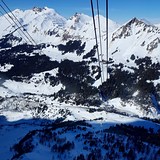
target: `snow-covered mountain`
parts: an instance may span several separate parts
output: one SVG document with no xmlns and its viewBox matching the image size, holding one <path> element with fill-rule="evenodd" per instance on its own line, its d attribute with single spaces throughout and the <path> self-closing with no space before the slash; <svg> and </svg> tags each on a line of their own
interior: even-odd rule
<svg viewBox="0 0 160 160">
<path fill-rule="evenodd" d="M 19 25 L 15 17 L 11 17 L 17 22 L 17 25 L 6 15 L 0 17 L 1 24 L 0 37 L 0 142 L 0 159 L 22 159 L 26 160 L 57 159 L 142 159 L 158 159 L 160 156 L 159 146 L 160 116 L 159 98 L 160 92 L 160 70 L 159 55 L 160 49 L 159 45 L 160 41 L 160 29 L 144 20 L 133 19 L 121 26 L 112 20 L 108 20 L 109 26 L 109 31 L 108 35 L 109 39 L 109 79 L 101 84 L 100 74 L 102 69 L 106 67 L 106 25 L 106 18 L 100 15 L 102 43 L 102 49 L 103 53 L 100 57 L 103 62 L 103 67 L 99 68 L 92 18 L 87 15 L 78 13 L 67 19 L 58 14 L 55 10 L 46 7 L 42 8 L 33 7 L 33 9 L 24 11 L 18 9 L 12 12 L 24 27 Z M 108 98 L 107 102 L 102 101 L 102 97 L 98 95 L 103 93 Z M 24 36 L 27 32 L 32 36 L 33 40 Z M 97 23 L 98 17 L 95 17 Z"/>
<path fill-rule="evenodd" d="M 48 35 L 52 34 L 50 32 L 56 31 L 57 27 L 62 27 L 65 25 L 66 21 L 66 19 L 59 15 L 54 9 L 50 9 L 46 7 L 41 9 L 42 8 L 37 8 L 35 7 L 31 10 L 27 10 L 23 11 L 18 9 L 14 10 L 13 13 L 16 17 L 30 34 L 32 34 L 33 37 L 37 43 L 39 43 L 39 39 L 43 40 L 44 43 L 45 39 L 46 36 L 43 35 Z M 18 22 L 16 20 L 11 13 L 9 13 L 10 17 L 11 15 L 16 23 L 15 25 L 14 22 L 10 19 L 8 15 L 5 15 L 1 17 L 1 21 L 3 21 L 4 22 L 1 27 L 1 36 L 13 32 L 17 29 L 18 26 L 16 25 L 17 24 L 20 26 Z M 14 33 L 14 35 L 21 37 L 22 34 L 23 36 L 23 34 L 20 29 L 19 31 Z M 50 30 L 51 28 L 52 30 L 52 31 Z M 25 36 L 22 37 L 25 38 Z"/>
<path fill-rule="evenodd" d="M 160 48 L 159 44 L 160 30 L 158 27 L 149 24 L 139 20 L 136 18 L 134 18 L 128 22 L 121 27 L 115 32 L 113 33 L 111 42 L 110 43 L 110 55 L 116 56 L 121 55 L 119 62 L 124 63 L 128 60 L 127 59 L 129 60 L 131 55 L 133 54 L 136 58 L 137 56 L 140 58 L 147 56 L 151 57 L 154 59 L 158 59 L 159 61 L 159 54 Z"/>
<path fill-rule="evenodd" d="M 32 36 L 37 43 L 41 43 L 45 42 L 49 43 L 54 43 L 58 41 L 58 43 L 63 40 L 65 40 L 69 38 L 72 39 L 76 38 L 83 39 L 90 39 L 94 38 L 92 22 L 92 17 L 86 16 L 88 15 L 80 14 L 76 13 L 75 15 L 68 19 L 68 20 L 59 15 L 54 9 L 46 8 L 48 7 L 40 8 L 36 8 L 36 7 L 31 10 L 27 10 L 23 11 L 18 9 L 13 11 L 13 12 L 16 17 L 30 34 L 32 34 Z M 1 27 L 0 35 L 1 37 L 6 34 L 13 32 L 17 27 L 9 18 L 8 15 L 3 15 L 5 16 L 0 17 L 0 20 L 4 22 Z M 113 21 L 109 20 L 109 31 L 111 32 L 115 30 L 119 25 Z M 103 36 L 105 33 L 105 17 L 101 16 L 100 15 L 100 19 L 102 26 L 101 31 Z M 13 34 L 21 38 L 21 31 L 17 32 Z M 12 16 L 11 12 L 10 15 Z M 97 15 L 96 18 L 97 20 Z"/>
</svg>

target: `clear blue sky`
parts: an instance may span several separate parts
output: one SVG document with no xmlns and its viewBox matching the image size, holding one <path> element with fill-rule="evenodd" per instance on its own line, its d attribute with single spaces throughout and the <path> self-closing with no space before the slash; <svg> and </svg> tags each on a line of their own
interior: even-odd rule
<svg viewBox="0 0 160 160">
<path fill-rule="evenodd" d="M 112 19 L 121 23 L 125 22 L 134 17 L 140 18 L 140 19 L 144 18 L 152 22 L 153 23 L 160 23 L 160 0 L 109 0 L 109 17 Z"/>
<path fill-rule="evenodd" d="M 140 18 L 144 18 L 154 23 L 160 23 L 160 0 L 109 0 L 109 18 L 115 21 L 120 23 L 124 23 L 134 17 Z M 42 7 L 46 6 L 52 8 L 54 8 L 58 13 L 67 18 L 68 18 L 73 15 L 77 12 L 80 13 L 84 13 L 90 15 L 91 15 L 90 2 L 90 0 L 4 0 L 9 6 L 12 10 L 16 9 L 17 8 L 24 10 L 33 8 L 35 6 Z M 106 0 L 99 0 L 100 8 L 100 13 L 105 16 L 105 6 Z M 94 3 L 97 0 L 93 0 Z M 0 2 L 2 5 L 1 1 Z"/>
</svg>

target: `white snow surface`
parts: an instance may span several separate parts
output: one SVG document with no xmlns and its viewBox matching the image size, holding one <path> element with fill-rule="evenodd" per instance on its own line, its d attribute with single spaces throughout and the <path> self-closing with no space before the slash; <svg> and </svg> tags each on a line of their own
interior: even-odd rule
<svg viewBox="0 0 160 160">
<path fill-rule="evenodd" d="M 53 99 L 51 95 L 63 88 L 62 83 L 52 88 L 48 83 L 44 81 L 44 76 L 45 72 L 38 74 L 34 74 L 30 82 L 18 82 L 11 80 L 4 81 L 0 78 L 0 96 L 5 100 L 0 102 L 0 160 L 2 156 L 4 160 L 9 159 L 12 153 L 9 148 L 13 145 L 31 130 L 41 128 L 41 122 L 35 119 L 40 118 L 42 122 L 44 120 L 53 121 L 59 118 L 65 117 L 64 121 L 72 120 L 70 121 L 86 120 L 88 123 L 93 124 L 94 129 L 97 130 L 106 128 L 116 124 L 131 124 L 135 126 L 143 126 L 148 129 L 151 127 L 157 131 L 160 127 L 160 125 L 143 119 L 145 117 L 153 119 L 160 119 L 160 113 L 151 106 L 148 113 L 140 107 L 142 106 L 135 105 L 132 101 L 124 104 L 120 98 L 112 99 L 108 103 L 103 103 L 99 108 L 94 106 L 77 106 L 71 103 L 67 104 L 57 102 L 59 101 Z M 36 43 L 46 43 L 55 45 L 60 43 L 65 44 L 63 39 L 64 35 L 71 36 L 70 39 L 81 39 L 83 43 L 87 41 L 85 50 L 86 53 L 92 49 L 95 42 L 92 17 L 82 14 L 76 14 L 68 20 L 58 14 L 55 10 L 45 7 L 40 10 L 37 8 L 30 10 L 23 11 L 18 9 L 13 12 L 25 28 L 33 37 Z M 115 60 L 115 63 L 119 63 L 128 64 L 125 60 L 130 59 L 130 55 L 134 54 L 136 56 L 141 57 L 150 56 L 154 61 L 160 60 L 159 52 L 160 54 L 160 29 L 147 23 L 135 22 L 129 28 L 127 27 L 129 22 L 120 27 L 120 25 L 110 19 L 109 22 L 109 56 Z M 67 53 L 67 55 L 61 55 L 57 48 L 49 46 L 42 51 L 53 60 L 59 61 L 66 59 L 70 59 L 76 62 L 83 60 L 81 55 L 79 57 L 72 53 Z M 34 152 L 34 154 L 28 154 L 22 158 L 26 160 L 33 159 L 37 160 L 44 159 L 51 159 L 51 156 L 48 150 L 43 146 L 39 145 Z M 17 28 L 11 21 L 12 25 L 5 19 L 6 15 L 0 17 L 1 24 L 0 37 L 1 38 L 8 33 L 12 32 Z M 106 34 L 105 17 L 100 16 L 101 25 L 101 32 L 103 48 L 103 52 L 105 53 Z M 12 65 L 6 63 L 4 66 L 0 66 L 0 71 L 6 71 L 11 69 Z M 46 71 L 52 75 L 57 74 L 57 69 Z M 42 105 L 46 105 L 47 109 L 42 112 L 38 110 Z M 14 32 L 15 35 L 21 37 L 21 30 Z M 157 44 L 156 49 L 150 50 L 154 44 Z M 135 67 L 134 62 L 130 61 L 130 65 Z M 99 86 L 100 80 L 93 85 Z M 154 84 L 159 83 L 159 80 L 155 80 Z M 95 112 L 90 112 L 90 109 L 95 109 Z M 49 35 L 49 32 L 53 32 L 53 35 Z M 118 113 L 113 113 L 114 109 Z M 97 15 L 95 18 L 97 24 Z M 103 54 L 103 60 L 106 60 Z M 25 96 L 28 93 L 32 95 Z M 137 91 L 134 96 L 138 95 Z M 102 109 L 99 112 L 98 109 Z M 63 110 L 63 113 L 59 112 Z M 43 151 L 40 155 L 40 151 Z"/>
<path fill-rule="evenodd" d="M 95 42 L 93 27 L 93 22 L 92 18 L 84 14 L 77 13 L 73 16 L 67 20 L 56 12 L 55 10 L 46 7 L 42 8 L 35 8 L 28 10 L 23 11 L 18 9 L 14 10 L 13 12 L 28 32 L 32 35 L 34 39 L 37 43 L 43 42 L 49 44 L 49 46 L 42 50 L 41 54 L 45 54 L 50 57 L 51 60 L 56 60 L 60 62 L 65 59 L 69 59 L 75 62 L 83 61 L 83 55 L 78 56 L 74 53 L 68 53 L 63 55 L 59 52 L 57 47 L 53 47 L 52 45 L 61 44 L 67 43 L 61 38 L 66 34 L 72 36 L 71 39 L 81 39 L 82 43 L 86 42 L 85 53 L 86 53 L 92 49 Z M 109 35 L 110 39 L 109 44 L 109 57 L 113 58 L 115 63 L 121 63 L 135 67 L 136 67 L 135 63 L 132 61 L 129 63 L 126 62 L 132 54 L 139 57 L 145 57 L 146 55 L 152 57 L 152 60 L 155 61 L 160 60 L 159 54 L 160 50 L 159 44 L 160 30 L 156 27 L 145 22 L 137 19 L 133 19 L 122 26 L 113 21 L 109 19 L 108 21 L 109 27 Z M 5 81 L 1 80 L 0 89 L 1 87 L 0 94 L 3 97 L 8 97 L 16 95 L 26 94 L 26 93 L 42 95 L 43 94 L 47 95 L 51 95 L 59 90 L 64 87 L 60 84 L 54 87 L 50 86 L 44 79 L 45 72 L 38 74 L 34 74 L 30 82 L 18 82 L 11 80 Z M 137 115 L 141 117 L 149 115 L 139 110 L 140 106 L 136 106 L 132 103 L 128 103 L 127 107 L 123 107 L 119 99 L 117 99 L 110 102 L 113 106 L 119 110 L 122 110 L 132 115 Z M 106 60 L 105 52 L 106 34 L 106 17 L 100 16 L 103 53 L 101 57 L 104 60 Z M 5 18 L 8 15 L 0 16 L 0 20 L 4 22 L 1 27 L 0 36 L 13 31 L 16 27 L 10 24 Z M 6 64 L 0 67 L 1 71 L 5 71 L 11 69 L 12 65 Z M 55 70 L 48 71 L 51 75 L 55 75 L 57 73 L 57 69 L 53 69 Z M 158 116 L 156 112 L 153 116 L 153 109 L 151 109 L 151 117 L 153 118 Z M 101 82 L 99 80 L 95 82 L 94 86 L 99 86 Z M 49 31 L 54 32 L 52 36 L 48 34 Z M 98 16 L 95 16 L 96 23 L 98 23 Z M 155 43 L 157 47 L 150 50 Z M 18 32 L 13 32 L 18 36 L 20 36 Z M 99 33 L 97 27 L 97 33 Z M 55 35 L 60 35 L 58 37 Z M 105 64 L 102 66 L 105 67 Z"/>
<path fill-rule="evenodd" d="M 68 53 L 63 55 L 58 51 L 57 47 L 52 47 L 52 45 L 61 44 L 67 43 L 61 38 L 65 35 L 71 36 L 70 40 L 71 39 L 81 39 L 83 43 L 86 42 L 85 53 L 86 53 L 92 49 L 95 42 L 93 27 L 93 22 L 92 18 L 82 13 L 77 13 L 73 16 L 67 20 L 56 12 L 56 10 L 45 7 L 43 8 L 34 8 L 30 10 L 23 11 L 19 9 L 14 10 L 13 12 L 28 32 L 32 35 L 34 40 L 38 43 L 42 43 L 42 42 L 50 44 L 47 48 L 43 49 L 41 53 L 49 56 L 51 60 L 56 60 L 60 62 L 65 59 L 69 59 L 78 62 L 83 60 L 83 55 L 78 56 L 73 53 Z M 146 22 L 146 20 L 141 21 L 137 19 L 133 19 L 122 26 L 113 21 L 109 19 L 108 21 L 109 27 L 109 35 L 110 39 L 109 44 L 109 57 L 113 58 L 114 63 L 121 63 L 135 67 L 136 67 L 135 63 L 132 61 L 129 63 L 126 62 L 132 54 L 139 57 L 145 57 L 146 55 L 152 57 L 152 61 L 156 61 L 160 60 L 160 56 L 159 55 L 160 49 L 159 45 L 160 41 L 160 29 L 157 27 Z M 60 83 L 58 86 L 52 87 L 43 78 L 45 73 L 35 74 L 32 78 L 30 83 L 26 82 L 17 82 L 12 80 L 2 81 L 0 85 L 0 95 L 3 97 L 14 95 L 19 95 L 27 93 L 36 94 L 40 94 L 51 95 L 59 90 L 63 87 Z M 105 52 L 106 36 L 106 17 L 100 16 L 103 53 L 100 60 L 106 60 Z M 1 27 L 0 36 L 4 35 L 15 30 L 16 26 L 10 24 L 5 18 L 8 15 L 0 16 L 0 21 L 4 22 Z M 124 108 L 119 105 L 120 101 L 121 100 L 117 100 L 118 105 L 113 105 L 119 109 L 123 109 L 128 112 L 130 112 L 139 116 L 147 115 L 141 113 L 138 108 L 133 111 L 129 111 L 131 108 Z M 3 65 L 5 66 L 0 66 L 0 71 L 6 71 L 11 69 L 12 65 L 8 64 Z M 53 75 L 57 73 L 56 69 L 46 73 Z M 100 80 L 95 82 L 94 86 L 99 86 Z M 96 23 L 98 23 L 98 16 L 95 16 Z M 137 107 L 128 103 L 128 106 L 132 105 L 133 109 Z M 18 32 L 14 32 L 15 35 L 20 36 Z M 111 101 L 111 105 L 116 103 L 115 101 Z M 49 35 L 48 32 L 53 32 L 53 35 Z M 155 44 L 156 47 L 152 49 Z M 97 27 L 97 33 L 99 33 Z M 102 66 L 105 67 L 105 64 Z"/>
<path fill-rule="evenodd" d="M 153 61 L 158 62 L 160 59 L 159 53 L 160 51 L 159 39 L 160 35 L 160 29 L 157 27 L 153 25 L 146 23 L 135 18 L 134 18 L 115 31 L 112 35 L 111 42 L 110 40 L 109 47 L 109 57 L 113 58 L 115 61 L 115 63 L 120 63 L 127 64 L 126 60 L 130 60 L 130 58 L 132 54 L 136 57 L 143 58 L 147 56 L 151 57 Z M 131 60 L 129 64 L 130 66 L 134 66 L 134 62 L 133 64 Z"/>
<path fill-rule="evenodd" d="M 68 19 L 68 20 L 58 14 L 54 9 L 50 9 L 50 8 L 45 7 L 38 11 L 35 9 L 27 10 L 23 11 L 19 9 L 14 10 L 13 13 L 25 28 L 29 34 L 31 34 L 33 38 L 36 42 L 37 43 L 47 42 L 54 43 L 62 41 L 62 39 L 57 37 L 56 35 L 60 35 L 67 34 L 72 36 L 72 38 L 77 38 L 90 39 L 94 38 L 93 23 L 92 17 L 89 17 L 88 15 L 76 13 L 76 14 Z M 5 22 L 1 25 L 0 37 L 1 36 L 8 34 L 6 33 L 13 32 L 17 27 L 8 16 L 9 15 L 0 16 L 0 21 L 1 21 Z M 120 25 L 115 22 L 111 21 L 113 20 L 108 20 L 109 28 L 109 33 L 110 33 L 117 29 Z M 101 34 L 103 37 L 106 33 L 105 32 L 106 28 L 105 24 L 106 18 L 102 16 L 100 16 L 101 28 Z M 21 30 L 19 30 L 14 33 L 17 36 L 21 37 L 23 34 Z M 50 36 L 48 33 L 50 31 L 55 31 L 55 35 Z M 96 22 L 97 24 L 98 22 L 98 16 L 95 16 Z M 25 38 L 29 44 L 30 43 L 32 42 L 30 42 Z M 12 16 L 11 12 L 8 14 Z M 18 22 L 17 23 L 19 26 Z M 98 32 L 98 27 L 97 30 Z"/>
<path fill-rule="evenodd" d="M 82 106 L 77 106 L 65 104 L 63 103 L 61 104 L 54 102 L 54 106 L 49 106 L 48 112 L 43 113 L 38 116 L 42 120 L 36 119 L 32 119 L 33 115 L 31 111 L 27 111 L 22 107 L 23 111 L 18 111 L 14 110 L 10 111 L 3 111 L 0 107 L 0 120 L 1 118 L 0 124 L 1 126 L 0 131 L 0 150 L 1 156 L 5 160 L 10 159 L 13 154 L 10 148 L 15 144 L 31 130 L 42 129 L 44 125 L 50 123 L 54 120 L 63 116 L 59 112 L 62 108 L 65 112 L 68 111 L 72 114 L 66 116 L 65 121 L 71 120 L 72 121 L 85 120 L 92 125 L 92 128 L 87 131 L 93 131 L 95 132 L 101 130 L 106 129 L 117 124 L 129 124 L 135 126 L 139 126 L 147 128 L 147 129 L 152 128 L 156 131 L 160 128 L 160 125 L 155 123 L 138 118 L 132 117 L 134 111 L 130 112 L 126 109 L 128 114 L 132 115 L 130 116 L 126 116 L 114 113 L 110 113 L 105 111 L 97 111 L 92 113 L 88 112 L 89 108 Z M 31 152 L 24 155 L 22 159 L 26 160 L 31 159 L 39 160 L 44 159 L 49 160 L 52 155 L 50 151 L 45 145 L 38 144 L 35 149 Z M 72 139 L 72 133 L 62 135 L 68 139 Z M 117 100 L 113 100 L 113 104 L 117 107 L 121 104 Z M 51 121 L 47 123 L 46 118 Z M 124 108 L 121 105 L 119 109 Z M 109 107 L 105 105 L 101 107 Z M 36 145 L 36 139 L 34 139 L 35 143 Z M 1 103 L 1 107 L 4 105 Z M 31 107 L 34 107 L 33 103 Z M 10 103 L 13 105 L 15 103 Z M 42 122 L 44 118 L 44 123 Z M 78 151 L 77 149 L 75 155 Z M 129 108 L 131 106 L 127 106 Z"/>
</svg>

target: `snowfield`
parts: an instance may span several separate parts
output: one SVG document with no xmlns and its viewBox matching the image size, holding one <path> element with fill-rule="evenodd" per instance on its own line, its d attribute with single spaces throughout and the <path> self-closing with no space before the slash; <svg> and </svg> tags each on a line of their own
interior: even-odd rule
<svg viewBox="0 0 160 160">
<path fill-rule="evenodd" d="M 106 34 L 105 17 L 100 16 L 102 42 L 101 69 L 98 64 L 92 18 L 87 15 L 78 13 L 67 19 L 58 14 L 55 10 L 46 7 L 40 8 L 35 8 L 24 11 L 17 9 L 12 11 L 27 31 L 33 38 L 35 42 L 27 40 L 24 36 L 21 30 L 16 31 L 16 27 L 13 23 L 6 20 L 7 14 L 0 17 L 1 24 L 0 37 L 0 147 L 0 160 L 65 160 L 91 160 L 122 159 L 127 160 L 132 159 L 137 160 L 144 159 L 149 160 L 153 159 L 157 160 L 160 159 L 160 109 L 159 102 L 160 88 L 159 84 L 160 80 L 160 55 L 160 29 L 147 21 L 134 18 L 121 26 L 112 20 L 108 20 L 109 26 L 108 40 L 109 48 L 109 74 L 108 72 L 109 80 L 105 80 L 107 76 L 106 69 Z M 101 89 L 106 93 L 107 101 L 103 101 L 99 94 Z M 103 83 L 101 84 L 100 74 L 104 73 Z M 98 16 L 95 16 L 96 24 Z"/>
</svg>

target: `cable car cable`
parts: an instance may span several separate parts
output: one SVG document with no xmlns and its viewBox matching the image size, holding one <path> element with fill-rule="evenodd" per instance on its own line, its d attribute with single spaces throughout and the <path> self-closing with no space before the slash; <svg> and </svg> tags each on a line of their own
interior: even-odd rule
<svg viewBox="0 0 160 160">
<path fill-rule="evenodd" d="M 101 69 L 100 58 L 98 46 L 97 34 L 96 29 L 95 18 L 94 11 L 93 2 L 94 1 L 90 0 L 92 13 L 93 22 L 95 35 L 96 45 L 97 49 L 98 59 L 100 70 L 101 83 L 101 85 L 103 81 L 102 78 Z"/>
</svg>

